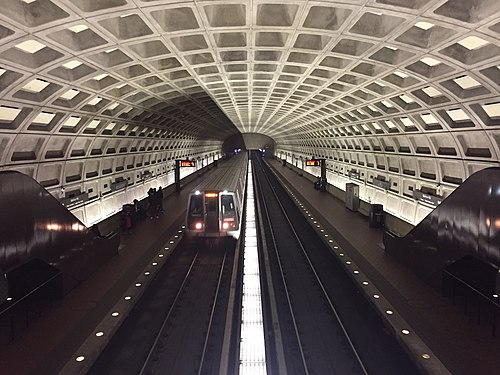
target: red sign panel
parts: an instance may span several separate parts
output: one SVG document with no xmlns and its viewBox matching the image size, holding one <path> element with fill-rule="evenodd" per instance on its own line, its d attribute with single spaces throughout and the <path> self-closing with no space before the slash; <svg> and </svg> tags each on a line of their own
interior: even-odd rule
<svg viewBox="0 0 500 375">
<path fill-rule="evenodd" d="M 321 159 L 309 159 L 307 160 L 306 161 L 306 166 L 314 166 L 316 167 L 321 166 Z"/>
<path fill-rule="evenodd" d="M 180 163 L 180 167 L 195 167 L 196 165 L 195 166 L 195 161 L 187 160 L 181 160 Z"/>
</svg>

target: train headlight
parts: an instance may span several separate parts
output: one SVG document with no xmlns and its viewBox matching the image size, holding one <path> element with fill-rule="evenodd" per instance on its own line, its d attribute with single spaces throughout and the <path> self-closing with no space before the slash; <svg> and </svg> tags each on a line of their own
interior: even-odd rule
<svg viewBox="0 0 500 375">
<path fill-rule="evenodd" d="M 202 229 L 202 225 L 203 226 L 201 222 L 197 222 L 196 224 L 195 222 L 195 229 L 199 230 Z"/>
<path fill-rule="evenodd" d="M 228 229 L 229 227 L 229 223 L 225 222 L 222 224 L 222 228 L 224 229 Z"/>
</svg>

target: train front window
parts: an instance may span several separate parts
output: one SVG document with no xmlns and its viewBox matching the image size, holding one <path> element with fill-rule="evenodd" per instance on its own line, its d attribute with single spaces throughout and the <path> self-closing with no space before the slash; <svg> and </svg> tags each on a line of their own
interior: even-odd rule
<svg viewBox="0 0 500 375">
<path fill-rule="evenodd" d="M 221 196 L 222 216 L 225 218 L 234 218 L 236 215 L 234 200 L 232 195 L 223 195 Z"/>
<path fill-rule="evenodd" d="M 191 198 L 189 209 L 189 216 L 196 217 L 202 217 L 203 213 L 203 196 L 201 195 L 192 195 Z"/>
<path fill-rule="evenodd" d="M 206 208 L 207 212 L 213 212 L 217 210 L 217 200 L 212 198 L 208 198 L 207 200 L 206 198 Z"/>
</svg>

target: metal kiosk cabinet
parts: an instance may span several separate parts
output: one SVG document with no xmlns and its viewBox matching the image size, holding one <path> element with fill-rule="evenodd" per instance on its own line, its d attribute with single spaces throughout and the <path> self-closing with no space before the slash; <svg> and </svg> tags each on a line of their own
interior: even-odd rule
<svg viewBox="0 0 500 375">
<path fill-rule="evenodd" d="M 358 211 L 360 206 L 359 193 L 359 186 L 353 183 L 347 183 L 346 186 L 346 207 L 351 210 L 354 211 Z"/>
</svg>

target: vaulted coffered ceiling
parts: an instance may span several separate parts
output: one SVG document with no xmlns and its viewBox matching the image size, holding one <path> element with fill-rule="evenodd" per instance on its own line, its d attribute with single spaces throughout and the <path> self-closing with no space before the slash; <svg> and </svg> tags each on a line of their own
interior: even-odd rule
<svg viewBox="0 0 500 375">
<path fill-rule="evenodd" d="M 405 168 L 401 161 L 407 156 L 441 159 L 443 163 L 470 160 L 474 169 L 498 163 L 500 155 L 500 2 L 495 0 L 256 1 L 24 0 L 3 0 L 0 9 L 0 158 L 2 166 L 58 159 L 89 158 L 94 150 L 140 150 L 140 139 L 184 139 L 183 147 L 196 149 L 203 139 L 205 149 L 216 149 L 223 140 L 238 133 L 261 133 L 273 138 L 280 149 L 307 154 L 313 153 L 344 162 L 366 166 L 363 154 L 378 155 L 386 161 L 370 163 L 375 168 L 379 165 L 395 173 L 402 173 Z M 166 148 L 149 144 L 152 151 Z"/>
</svg>

